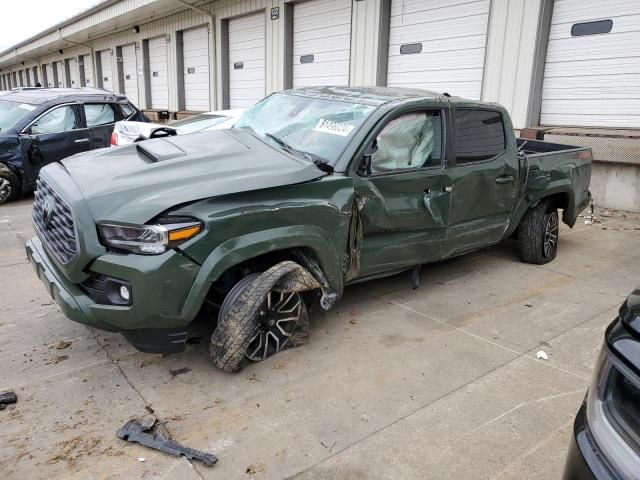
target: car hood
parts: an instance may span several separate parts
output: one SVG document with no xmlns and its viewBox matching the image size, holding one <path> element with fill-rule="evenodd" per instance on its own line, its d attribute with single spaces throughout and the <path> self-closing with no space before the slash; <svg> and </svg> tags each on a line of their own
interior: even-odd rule
<svg viewBox="0 0 640 480">
<path fill-rule="evenodd" d="M 221 130 L 145 141 L 116 148 L 96 150 L 67 158 L 62 163 L 87 202 L 95 220 L 139 224 L 147 222 L 157 215 L 175 206 L 206 198 L 311 181 L 325 175 L 313 164 L 293 157 L 263 142 L 246 130 Z"/>
</svg>

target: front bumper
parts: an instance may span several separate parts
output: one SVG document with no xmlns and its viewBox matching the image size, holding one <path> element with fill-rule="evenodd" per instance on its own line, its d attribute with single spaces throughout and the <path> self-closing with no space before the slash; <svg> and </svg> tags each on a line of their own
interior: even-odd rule
<svg viewBox="0 0 640 480">
<path fill-rule="evenodd" d="M 586 419 L 586 405 L 583 404 L 576 418 L 574 425 L 574 429 L 569 450 L 566 461 L 562 480 L 616 480 L 619 478 L 613 474 L 607 465 L 602 453 L 595 443 L 589 431 Z"/>
<path fill-rule="evenodd" d="M 51 296 L 56 301 L 67 318 L 100 330 L 120 332 L 139 350 L 148 352 L 169 353 L 183 350 L 186 339 L 186 327 L 194 318 L 195 314 L 182 312 L 182 306 L 194 283 L 199 267 L 196 263 L 173 251 L 158 256 L 104 255 L 94 260 L 90 265 L 90 273 L 104 275 L 124 280 L 132 286 L 133 302 L 130 306 L 107 305 L 95 303 L 81 285 L 71 282 L 50 258 L 38 237 L 34 237 L 26 243 L 27 256 L 37 275 Z"/>
</svg>

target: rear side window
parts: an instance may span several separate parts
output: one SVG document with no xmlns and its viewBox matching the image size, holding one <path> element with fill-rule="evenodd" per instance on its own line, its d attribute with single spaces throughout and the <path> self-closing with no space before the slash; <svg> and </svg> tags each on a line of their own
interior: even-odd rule
<svg viewBox="0 0 640 480">
<path fill-rule="evenodd" d="M 115 113 L 111 105 L 107 104 L 85 104 L 84 107 L 87 127 L 103 125 L 113 123 L 115 122 Z"/>
<path fill-rule="evenodd" d="M 457 163 L 465 163 L 476 162 L 490 159 L 505 151 L 505 135 L 502 117 L 499 112 L 485 110 L 465 109 L 455 109 L 455 116 L 456 129 L 455 133 L 456 155 Z"/>
<path fill-rule="evenodd" d="M 125 117 L 129 117 L 130 116 L 134 113 L 135 109 L 130 104 L 126 103 L 123 103 L 119 104 L 122 111 Z"/>
</svg>

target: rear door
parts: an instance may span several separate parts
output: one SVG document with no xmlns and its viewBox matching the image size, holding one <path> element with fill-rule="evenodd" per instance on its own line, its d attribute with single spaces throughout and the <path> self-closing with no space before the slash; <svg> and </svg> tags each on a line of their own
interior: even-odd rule
<svg viewBox="0 0 640 480">
<path fill-rule="evenodd" d="M 83 105 L 83 111 L 84 121 L 89 132 L 90 144 L 91 149 L 103 148 L 110 146 L 110 138 L 114 128 L 115 122 L 119 120 L 121 116 L 119 109 L 114 108 L 115 106 L 109 103 L 87 103 Z"/>
<path fill-rule="evenodd" d="M 83 128 L 80 112 L 77 104 L 68 104 L 53 107 L 34 120 L 23 132 L 20 136 L 22 145 L 27 158 L 25 169 L 28 183 L 35 181 L 41 167 L 52 162 L 58 162 L 72 155 L 89 150 L 90 146 L 89 132 Z"/>
<path fill-rule="evenodd" d="M 444 257 L 456 255 L 494 244 L 501 240 L 506 230 L 517 191 L 518 166 L 516 156 L 508 153 L 505 122 L 500 111 L 487 109 L 456 107 L 454 111 L 454 138 L 455 164 L 449 168 L 452 184 L 449 225 L 444 245 Z"/>
<path fill-rule="evenodd" d="M 366 148 L 370 155 L 370 172 L 361 169 L 356 179 L 356 193 L 363 230 L 363 244 L 359 276 L 373 275 L 441 259 L 442 243 L 445 235 L 449 201 L 448 187 L 450 182 L 445 165 L 446 150 L 443 132 L 446 121 L 446 110 L 425 109 L 406 112 L 392 117 L 380 126 Z"/>
</svg>

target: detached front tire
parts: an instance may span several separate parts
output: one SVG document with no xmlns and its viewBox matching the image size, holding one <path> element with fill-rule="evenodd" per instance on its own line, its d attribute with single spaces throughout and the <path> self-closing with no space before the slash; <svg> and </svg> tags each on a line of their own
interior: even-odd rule
<svg viewBox="0 0 640 480">
<path fill-rule="evenodd" d="M 548 263 L 556 257 L 558 245 L 559 231 L 559 218 L 557 209 L 549 202 L 544 201 L 540 203 L 535 207 L 527 211 L 520 224 L 518 233 L 519 249 L 520 258 L 525 262 L 539 265 Z"/>
<path fill-rule="evenodd" d="M 300 293 L 296 291 L 286 291 L 278 288 L 278 282 L 300 265 L 287 261 L 278 264 L 261 274 L 254 273 L 245 277 L 236 284 L 227 295 L 221 306 L 218 318 L 218 324 L 211 337 L 210 356 L 216 366 L 227 372 L 235 372 L 240 370 L 250 361 L 262 361 L 284 349 L 297 346 L 307 342 L 309 324 L 308 311 Z"/>
<path fill-rule="evenodd" d="M 13 200 L 17 198 L 20 190 L 20 181 L 13 171 L 5 165 L 0 164 L 0 205 Z"/>
</svg>

